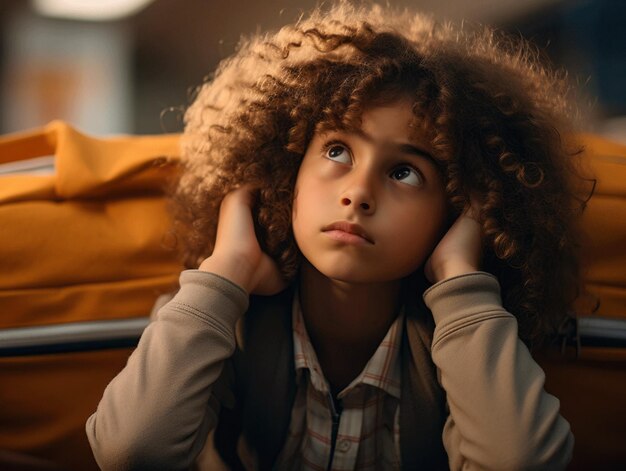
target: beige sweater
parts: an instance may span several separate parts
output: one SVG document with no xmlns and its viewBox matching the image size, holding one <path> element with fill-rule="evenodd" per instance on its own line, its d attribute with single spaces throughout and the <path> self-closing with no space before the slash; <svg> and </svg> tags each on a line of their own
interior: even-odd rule
<svg viewBox="0 0 626 471">
<path fill-rule="evenodd" d="M 160 310 L 155 321 L 148 326 L 126 366 L 107 387 L 97 410 L 87 421 L 86 431 L 97 462 L 103 470 L 142 469 L 189 469 L 204 446 L 208 434 L 216 425 L 220 404 L 230 404 L 234 400 L 222 373 L 225 360 L 233 354 L 235 347 L 235 324 L 248 307 L 248 297 L 244 290 L 218 275 L 187 269 L 180 276 L 181 288 L 172 301 Z M 517 336 L 517 320 L 502 308 L 497 280 L 489 274 L 477 272 L 438 282 L 424 293 L 424 300 L 432 312 L 436 325 L 432 346 L 432 356 L 438 370 L 440 382 L 446 392 L 450 414 L 443 429 L 443 440 L 452 470 L 564 469 L 571 457 L 574 442 L 568 422 L 559 415 L 559 401 L 544 390 L 544 374 Z"/>
</svg>

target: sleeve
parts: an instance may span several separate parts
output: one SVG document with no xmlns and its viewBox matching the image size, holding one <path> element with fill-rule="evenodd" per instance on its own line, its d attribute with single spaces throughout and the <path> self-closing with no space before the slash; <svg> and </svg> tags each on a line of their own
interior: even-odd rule
<svg viewBox="0 0 626 471">
<path fill-rule="evenodd" d="M 174 298 L 159 310 L 155 320 L 148 325 L 125 367 L 107 386 L 95 413 L 87 419 L 86 432 L 98 465 L 104 470 L 147 469 L 154 470 L 169 470 L 188 469 L 202 449 L 209 431 L 215 427 L 219 410 L 219 394 L 222 384 L 218 382 L 226 360 L 232 356 L 235 348 L 235 323 L 248 308 L 248 295 L 242 288 L 217 275 L 197 270 L 188 270 L 181 273 L 180 280 L 181 288 Z"/>
<path fill-rule="evenodd" d="M 433 337 L 432 354 L 442 386 L 446 392 L 450 414 L 444 427 L 443 440 L 452 470 L 490 469 L 499 470 L 544 469 L 549 470 L 564 469 L 571 458 L 574 440 L 569 424 L 559 413 L 560 402 L 544 390 L 545 375 L 518 337 L 517 319 L 502 307 L 499 284 L 494 276 L 483 272 L 476 272 L 441 281 L 424 292 L 424 300 L 432 312 L 436 325 Z"/>
</svg>

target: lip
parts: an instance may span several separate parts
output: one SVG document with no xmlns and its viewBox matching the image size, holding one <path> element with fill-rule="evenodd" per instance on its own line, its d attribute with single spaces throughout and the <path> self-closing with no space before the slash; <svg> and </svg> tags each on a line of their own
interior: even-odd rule
<svg viewBox="0 0 626 471">
<path fill-rule="evenodd" d="M 368 244 L 375 245 L 373 240 L 360 225 L 347 222 L 348 221 L 338 221 L 322 228 L 322 232 L 327 233 L 330 237 L 343 242 L 352 243 L 362 243 L 364 242 Z"/>
</svg>

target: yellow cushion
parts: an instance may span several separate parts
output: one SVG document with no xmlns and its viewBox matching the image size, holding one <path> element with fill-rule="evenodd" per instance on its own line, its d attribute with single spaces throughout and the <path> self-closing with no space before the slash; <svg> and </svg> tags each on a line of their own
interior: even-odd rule
<svg viewBox="0 0 626 471">
<path fill-rule="evenodd" d="M 0 138 L 0 164 L 51 154 L 55 156 L 55 173 L 50 175 L 7 174 L 0 177 L 0 329 L 148 316 L 157 297 L 176 288 L 181 267 L 168 239 L 170 223 L 162 190 L 178 159 L 179 136 L 126 136 L 102 139 L 86 136 L 62 122 L 54 122 L 45 128 Z M 95 351 L 1 357 L 0 365 L 0 469 L 9 469 L 12 464 L 4 463 L 2 449 L 42 458 L 64 469 L 97 469 L 84 430 L 85 420 L 95 409 L 108 382 L 123 368 L 132 348 L 117 348 Z"/>
<path fill-rule="evenodd" d="M 591 296 L 580 303 L 579 314 L 587 316 L 599 301 L 597 314 L 605 317 L 626 318 L 626 146 L 594 135 L 582 135 L 586 150 L 584 159 L 596 180 L 595 190 L 582 217 L 582 223 L 585 235 L 583 242 L 583 252 L 585 267 L 584 277 L 587 290 Z"/>
</svg>

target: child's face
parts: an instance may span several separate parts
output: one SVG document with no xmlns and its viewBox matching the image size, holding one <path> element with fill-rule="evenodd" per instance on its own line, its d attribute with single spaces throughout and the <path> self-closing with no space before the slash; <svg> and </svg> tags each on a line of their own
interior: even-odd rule
<svg viewBox="0 0 626 471">
<path fill-rule="evenodd" d="M 366 110 L 363 114 L 361 133 L 338 131 L 315 135 L 306 152 L 297 177 L 292 219 L 294 235 L 299 248 L 304 256 L 316 269 L 329 278 L 356 283 L 393 281 L 410 274 L 422 265 L 442 235 L 447 216 L 447 200 L 442 178 L 436 166 L 427 154 L 428 150 L 425 138 L 415 143 L 409 124 L 412 118 L 411 103 L 406 99 L 391 104 Z"/>
</svg>

